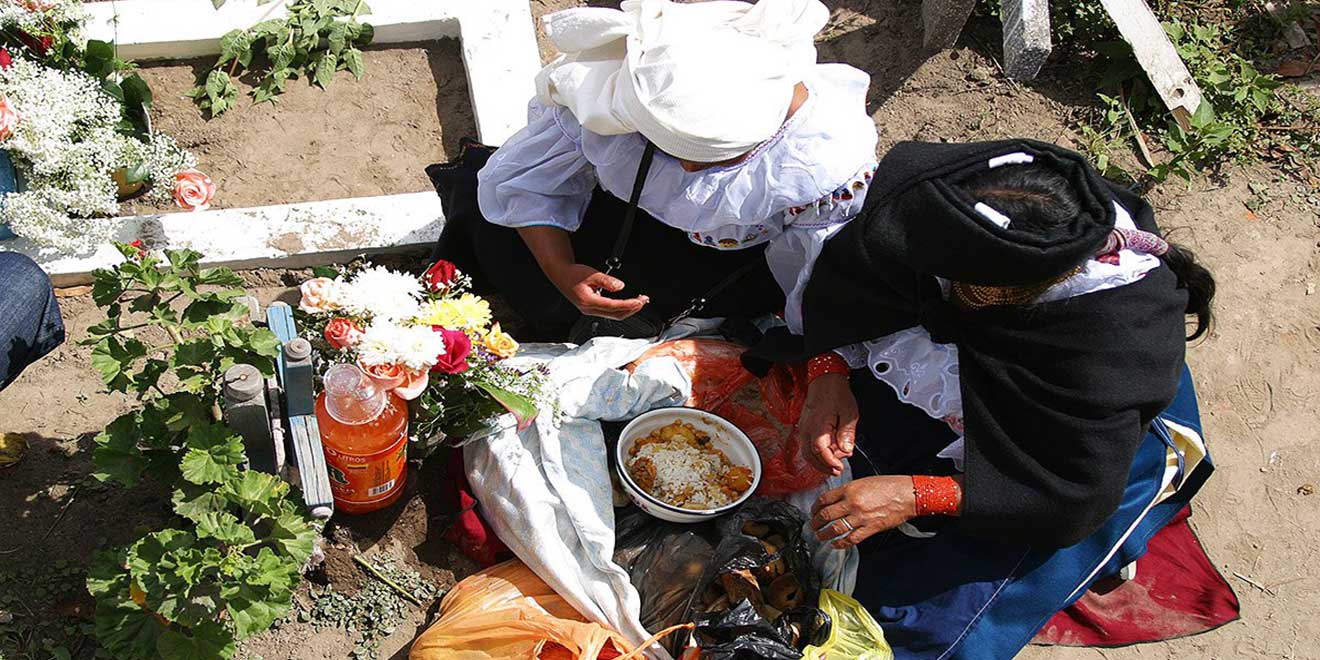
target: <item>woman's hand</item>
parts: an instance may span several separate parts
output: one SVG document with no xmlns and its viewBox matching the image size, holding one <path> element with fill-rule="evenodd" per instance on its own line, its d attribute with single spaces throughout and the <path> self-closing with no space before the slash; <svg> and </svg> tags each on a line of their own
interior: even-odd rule
<svg viewBox="0 0 1320 660">
<path fill-rule="evenodd" d="M 813 507 L 812 528 L 823 542 L 832 540 L 834 548 L 843 549 L 858 544 L 876 533 L 894 528 L 916 516 L 916 501 L 911 476 L 875 476 L 856 480 L 822 495 Z"/>
<path fill-rule="evenodd" d="M 545 271 L 547 276 L 565 297 L 584 314 L 618 320 L 629 317 L 641 310 L 649 301 L 649 297 L 643 295 L 628 299 L 607 298 L 602 292 L 616 292 L 624 289 L 624 282 L 586 265 L 575 263 L 571 263 Z"/>
<path fill-rule="evenodd" d="M 856 429 L 859 417 L 858 407 L 846 377 L 840 374 L 828 374 L 819 377 L 810 383 L 804 407 L 797 426 L 798 437 L 804 458 L 821 472 L 836 476 L 842 473 L 844 459 L 852 456 L 855 445 Z"/>
</svg>

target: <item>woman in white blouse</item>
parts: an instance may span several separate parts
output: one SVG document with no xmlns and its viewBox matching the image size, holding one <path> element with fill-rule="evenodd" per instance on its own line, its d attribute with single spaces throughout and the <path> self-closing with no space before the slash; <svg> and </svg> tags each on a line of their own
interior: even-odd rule
<svg viewBox="0 0 1320 660">
<path fill-rule="evenodd" d="M 823 241 L 858 212 L 874 170 L 876 133 L 865 106 L 869 76 L 844 64 L 816 64 L 812 38 L 829 16 L 819 0 L 762 0 L 755 5 L 727 0 L 680 5 L 666 0 L 632 0 L 617 10 L 590 8 L 568 10 L 545 16 L 546 32 L 564 54 L 541 72 L 527 127 L 490 155 L 465 153 L 459 163 L 431 172 L 447 204 L 449 224 L 439 250 L 486 284 L 504 294 L 526 319 L 557 335 L 581 314 L 621 319 L 645 310 L 663 320 L 680 312 L 725 279 L 743 275 L 703 309 L 702 316 L 751 316 L 783 310 L 791 317 L 797 314 L 804 265 L 814 259 Z M 622 255 L 622 269 L 607 275 L 605 264 L 613 253 L 627 205 L 640 182 L 637 223 Z M 478 168 L 475 209 L 452 187 L 471 184 L 470 170 Z M 639 183 L 648 143 L 655 145 L 654 157 Z M 479 221 L 458 217 L 479 210 Z"/>
</svg>

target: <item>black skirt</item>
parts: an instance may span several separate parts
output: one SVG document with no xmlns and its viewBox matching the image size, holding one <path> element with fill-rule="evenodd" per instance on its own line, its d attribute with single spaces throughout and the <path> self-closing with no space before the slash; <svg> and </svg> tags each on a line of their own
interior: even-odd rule
<svg viewBox="0 0 1320 660">
<path fill-rule="evenodd" d="M 516 230 L 485 221 L 477 204 L 477 172 L 484 166 L 494 149 L 466 141 L 457 160 L 426 169 L 445 208 L 446 224 L 433 256 L 450 260 L 473 279 L 478 293 L 500 295 L 529 326 L 521 333 L 529 339 L 544 341 L 562 340 L 582 314 L 551 284 Z M 662 321 L 683 312 L 694 298 L 704 297 L 712 288 L 750 263 L 756 264 L 723 292 L 709 300 L 700 316 L 749 319 L 782 311 L 785 298 L 764 260 L 764 245 L 742 250 L 724 251 L 697 245 L 682 231 L 665 225 L 640 209 L 624 256 L 622 269 L 613 273 L 628 286 L 615 297 L 626 298 L 645 293 L 651 300 L 644 312 Z M 579 229 L 570 235 L 577 262 L 604 270 L 604 263 L 611 254 L 628 204 L 599 187 L 594 193 Z"/>
</svg>

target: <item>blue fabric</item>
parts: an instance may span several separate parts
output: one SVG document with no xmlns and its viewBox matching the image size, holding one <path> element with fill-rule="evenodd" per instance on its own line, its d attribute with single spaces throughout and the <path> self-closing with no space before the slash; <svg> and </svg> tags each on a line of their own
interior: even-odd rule
<svg viewBox="0 0 1320 660">
<path fill-rule="evenodd" d="M 854 595 L 879 620 L 898 660 L 925 658 L 980 660 L 1012 658 L 1056 612 L 1074 602 L 1094 580 L 1111 575 L 1143 554 L 1150 539 L 1178 513 L 1209 475 L 1209 461 L 1184 478 L 1179 494 L 1147 511 L 1159 488 L 1170 436 L 1158 419 L 1137 452 L 1122 505 L 1101 529 L 1078 544 L 1059 550 L 1039 550 L 988 541 L 961 533 L 950 519 L 930 520 L 917 526 L 938 533 L 933 538 L 917 539 L 895 530 L 862 543 L 859 575 Z M 892 394 L 866 384 L 874 378 L 853 379 L 863 412 L 859 444 L 867 456 L 853 461 L 855 477 L 879 473 L 951 474 L 950 461 L 931 457 L 954 437 L 944 424 L 913 416 Z M 1178 395 L 1163 416 L 1200 431 L 1199 413 L 1189 372 L 1184 369 Z"/>
<path fill-rule="evenodd" d="M 28 366 L 58 347 L 65 340 L 65 330 L 50 280 L 43 270 L 30 259 L 20 254 L 0 251 L 0 389 L 7 387 Z"/>
<path fill-rule="evenodd" d="M 0 208 L 3 207 L 5 194 L 18 191 L 17 175 L 11 159 L 7 150 L 0 150 Z M 15 235 L 6 223 L 0 223 L 0 241 L 12 239 Z"/>
</svg>

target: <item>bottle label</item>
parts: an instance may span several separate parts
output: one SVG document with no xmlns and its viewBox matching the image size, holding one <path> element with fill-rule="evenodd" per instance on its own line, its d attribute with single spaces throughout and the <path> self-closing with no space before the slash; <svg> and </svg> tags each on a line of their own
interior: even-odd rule
<svg viewBox="0 0 1320 660">
<path fill-rule="evenodd" d="M 401 487 L 406 468 L 408 435 L 405 430 L 390 447 L 370 455 L 358 455 L 339 452 L 327 444 L 324 448 L 332 493 L 337 504 L 366 505 L 388 498 L 396 488 Z"/>
</svg>

